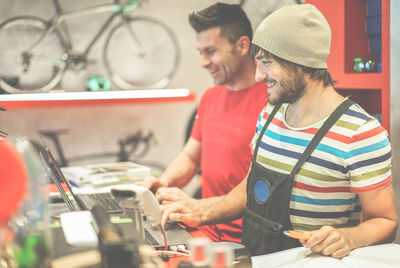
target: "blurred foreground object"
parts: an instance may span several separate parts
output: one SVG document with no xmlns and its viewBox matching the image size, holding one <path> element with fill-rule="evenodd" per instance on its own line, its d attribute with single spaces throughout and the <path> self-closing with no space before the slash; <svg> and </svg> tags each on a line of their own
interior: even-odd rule
<svg viewBox="0 0 400 268">
<path fill-rule="evenodd" d="M 0 138 L 0 226 L 2 227 L 6 226 L 8 222 L 17 210 L 27 190 L 27 171 L 23 159 L 11 142 L 4 138 Z"/>
<path fill-rule="evenodd" d="M 0 172 L 5 172 L 5 177 L 7 186 L 14 185 L 16 186 L 8 191 L 15 194 L 19 193 L 20 199 L 16 203 L 16 199 L 7 201 L 4 201 L 2 195 L 2 204 L 6 204 L 8 208 L 12 206 L 12 213 L 8 215 L 8 224 L 6 228 L 11 235 L 9 240 L 4 244 L 10 260 L 11 258 L 14 264 L 0 267 L 39 268 L 43 268 L 48 267 L 48 258 L 50 255 L 47 246 L 48 245 L 45 230 L 49 223 L 47 215 L 47 187 L 49 180 L 38 152 L 27 138 L 22 137 L 16 138 L 9 138 L 7 142 L 11 148 L 12 154 L 10 151 L 0 155 L 2 161 L 4 159 L 9 163 L 2 167 Z M 3 180 L 3 175 L 0 179 Z"/>
<path fill-rule="evenodd" d="M 12 143 L 5 138 L 0 137 L 0 244 L 0 267 L 17 267 L 13 259 L 13 253 L 9 246 L 10 242 L 13 240 L 14 236 L 13 232 L 8 227 L 8 223 L 17 211 L 26 193 L 28 176 L 24 161 L 22 157 L 18 152 Z"/>
</svg>

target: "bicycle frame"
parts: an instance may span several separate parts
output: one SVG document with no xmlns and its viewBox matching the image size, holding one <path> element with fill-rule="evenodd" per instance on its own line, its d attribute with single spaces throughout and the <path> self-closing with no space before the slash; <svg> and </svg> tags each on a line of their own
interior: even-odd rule
<svg viewBox="0 0 400 268">
<path fill-rule="evenodd" d="M 68 54 L 64 60 L 65 61 L 67 60 L 69 55 L 73 52 L 73 48 L 71 40 L 68 33 L 68 29 L 64 22 L 70 19 L 77 17 L 98 13 L 113 12 L 95 35 L 93 39 L 89 42 L 85 50 L 81 55 L 86 58 L 89 53 L 93 47 L 104 33 L 105 31 L 114 20 L 117 16 L 121 18 L 123 23 L 125 21 L 124 16 L 125 13 L 138 6 L 141 0 L 133 0 L 128 4 L 124 6 L 120 4 L 118 0 L 114 0 L 114 4 L 106 4 L 85 8 L 80 10 L 72 11 L 64 13 L 61 9 L 59 2 L 59 0 L 52 0 L 56 13 L 54 17 L 50 19 L 48 23 L 48 27 L 41 37 L 25 52 L 28 52 L 32 50 L 50 33 L 55 29 L 59 29 L 61 33 L 65 33 L 60 36 L 64 46 L 68 52 Z M 139 50 L 141 50 L 140 45 L 135 39 L 134 42 Z M 134 39 L 134 33 L 130 30 L 131 34 Z M 66 29 L 61 29 L 62 26 Z"/>
</svg>

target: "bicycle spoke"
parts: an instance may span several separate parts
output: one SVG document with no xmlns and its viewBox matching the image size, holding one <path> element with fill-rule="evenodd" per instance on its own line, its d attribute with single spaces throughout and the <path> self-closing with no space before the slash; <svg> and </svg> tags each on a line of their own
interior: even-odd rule
<svg viewBox="0 0 400 268">
<path fill-rule="evenodd" d="M 166 87 L 177 70 L 177 66 L 179 62 L 180 53 L 177 41 L 171 30 L 157 20 L 147 17 L 134 17 L 132 18 L 125 18 L 124 22 L 114 28 L 111 32 L 106 42 L 103 56 L 106 67 L 113 82 L 120 88 L 126 89 L 161 88 Z"/>
<path fill-rule="evenodd" d="M 140 41 L 132 28 L 129 24 L 128 22 L 124 22 L 123 24 L 127 32 L 127 36 L 128 36 L 131 43 L 134 48 L 134 52 L 135 50 L 137 54 L 140 58 L 145 57 L 145 52 L 142 46 Z"/>
</svg>

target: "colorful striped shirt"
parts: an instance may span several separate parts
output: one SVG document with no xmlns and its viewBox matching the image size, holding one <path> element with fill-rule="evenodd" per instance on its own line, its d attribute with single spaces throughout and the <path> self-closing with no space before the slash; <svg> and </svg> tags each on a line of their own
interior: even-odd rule
<svg viewBox="0 0 400 268">
<path fill-rule="evenodd" d="M 381 188 L 391 183 L 391 148 L 386 130 L 380 124 L 378 120 L 368 114 L 358 104 L 353 104 L 331 128 L 295 176 L 290 205 L 290 218 L 294 229 L 302 231 L 316 230 L 325 225 L 330 225 L 336 227 L 353 226 L 359 223 L 361 210 L 357 193 L 365 192 Z M 288 104 L 283 104 L 268 127 L 262 138 L 257 156 L 257 162 L 269 169 L 288 175 L 313 137 L 325 121 L 325 119 L 309 127 L 299 128 L 290 127 L 285 121 L 285 114 Z M 258 120 L 256 134 L 253 139 L 253 147 L 266 121 L 274 106 L 268 104 L 261 113 Z"/>
</svg>

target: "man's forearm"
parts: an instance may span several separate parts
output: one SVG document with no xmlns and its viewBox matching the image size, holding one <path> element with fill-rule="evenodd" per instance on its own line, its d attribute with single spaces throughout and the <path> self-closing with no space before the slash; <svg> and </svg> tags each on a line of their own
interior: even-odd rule
<svg viewBox="0 0 400 268">
<path fill-rule="evenodd" d="M 348 238 L 351 249 L 375 244 L 388 242 L 392 240 L 398 223 L 398 220 L 394 203 L 394 198 L 392 185 L 390 184 L 384 188 L 360 194 L 359 193 L 362 209 L 363 221 L 357 226 L 352 228 L 344 229 L 343 230 Z"/>
<path fill-rule="evenodd" d="M 392 242 L 394 239 L 396 234 L 397 222 L 393 220 L 384 218 L 376 218 L 366 221 L 355 227 L 349 228 L 345 228 L 339 229 L 344 235 L 348 240 L 350 249 L 354 249 L 362 247 L 376 244 Z"/>
<path fill-rule="evenodd" d="M 221 196 L 198 200 L 197 204 L 192 208 L 197 211 L 200 215 L 201 221 L 200 225 L 206 225 L 227 222 L 231 221 L 240 217 L 246 205 L 246 181 L 248 180 L 244 180 L 227 194 L 228 195 Z"/>
</svg>

